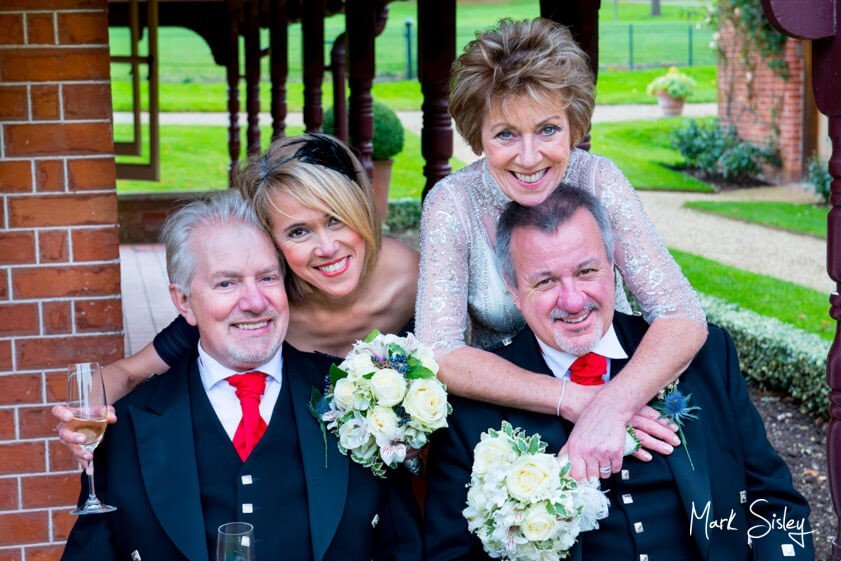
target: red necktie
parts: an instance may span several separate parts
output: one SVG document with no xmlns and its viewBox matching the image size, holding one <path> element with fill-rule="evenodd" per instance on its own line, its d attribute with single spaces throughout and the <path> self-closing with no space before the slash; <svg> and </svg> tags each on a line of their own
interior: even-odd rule
<svg viewBox="0 0 841 561">
<path fill-rule="evenodd" d="M 606 372 L 607 366 L 607 361 L 605 357 L 591 352 L 579 357 L 573 362 L 569 368 L 571 381 L 582 385 L 591 386 L 600 385 L 604 384 L 603 376 Z"/>
<path fill-rule="evenodd" d="M 259 411 L 260 401 L 264 392 L 266 383 L 266 373 L 255 371 L 230 376 L 227 380 L 235 389 L 242 408 L 242 418 L 234 435 L 233 444 L 242 461 L 245 461 L 258 442 L 265 431 L 267 426 Z"/>
</svg>

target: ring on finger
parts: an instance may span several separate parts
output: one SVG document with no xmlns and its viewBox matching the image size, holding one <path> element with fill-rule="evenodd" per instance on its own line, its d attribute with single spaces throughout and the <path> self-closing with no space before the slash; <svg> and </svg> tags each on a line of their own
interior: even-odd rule
<svg viewBox="0 0 841 561">
<path fill-rule="evenodd" d="M 602 474 L 610 474 L 612 471 L 612 465 L 607 465 L 609 466 L 605 466 L 599 467 L 599 472 Z"/>
</svg>

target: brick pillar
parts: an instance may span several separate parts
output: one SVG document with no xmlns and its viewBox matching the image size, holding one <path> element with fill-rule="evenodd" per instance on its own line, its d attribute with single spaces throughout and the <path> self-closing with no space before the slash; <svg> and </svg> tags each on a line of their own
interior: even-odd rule
<svg viewBox="0 0 841 561">
<path fill-rule="evenodd" d="M 74 519 L 67 512 L 79 494 L 79 471 L 69 453 L 56 439 L 49 405 L 65 398 L 64 367 L 69 362 L 91 360 L 110 361 L 122 355 L 123 341 L 110 85 L 106 0 L 1 0 L 0 5 L 0 253 L 0 560 L 57 560 Z"/>
</svg>

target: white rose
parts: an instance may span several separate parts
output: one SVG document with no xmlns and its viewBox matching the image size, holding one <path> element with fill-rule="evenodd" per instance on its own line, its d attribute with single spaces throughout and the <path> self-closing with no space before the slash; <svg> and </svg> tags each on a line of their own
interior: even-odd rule
<svg viewBox="0 0 841 561">
<path fill-rule="evenodd" d="M 525 502 L 536 502 L 549 496 L 559 484 L 560 468 L 554 456 L 549 454 L 535 454 L 518 457 L 509 470 L 506 479 L 506 484 L 509 492 L 515 499 Z"/>
<path fill-rule="evenodd" d="M 339 441 L 342 447 L 348 450 L 352 450 L 364 445 L 369 440 L 370 436 L 368 433 L 365 420 L 361 418 L 352 418 L 339 427 Z"/>
<path fill-rule="evenodd" d="M 397 416 L 392 409 L 384 407 L 374 407 L 368 411 L 367 416 L 368 427 L 380 447 L 390 445 L 393 441 L 398 440 L 399 429 Z"/>
<path fill-rule="evenodd" d="M 549 513 L 544 503 L 539 503 L 531 506 L 526 510 L 523 521 L 520 528 L 524 536 L 531 541 L 542 541 L 552 538 L 556 530 L 556 521 L 554 516 Z"/>
<path fill-rule="evenodd" d="M 339 407 L 344 410 L 347 410 L 353 407 L 355 399 L 354 393 L 356 389 L 355 384 L 348 377 L 337 380 L 333 392 L 334 399 Z"/>
<path fill-rule="evenodd" d="M 516 455 L 508 439 L 501 437 L 486 437 L 483 432 L 482 439 L 476 446 L 474 450 L 473 472 L 477 474 L 485 474 L 489 472 L 490 466 L 503 464 L 511 462 Z"/>
<path fill-rule="evenodd" d="M 480 485 L 472 485 L 469 489 L 467 495 L 467 503 L 476 510 L 483 513 L 489 509 L 489 501 Z"/>
<path fill-rule="evenodd" d="M 391 407 L 399 404 L 405 395 L 407 383 L 403 376 L 395 370 L 390 368 L 380 370 L 375 373 L 370 380 L 370 390 L 380 406 Z"/>
<path fill-rule="evenodd" d="M 421 361 L 422 365 L 436 374 L 438 373 L 439 366 L 435 358 L 435 355 L 432 349 L 428 346 L 420 344 L 414 353 L 414 356 Z"/>
<path fill-rule="evenodd" d="M 372 355 L 368 352 L 360 352 L 344 361 L 340 367 L 348 373 L 348 377 L 355 380 L 376 370 L 376 366 L 372 363 Z"/>
<path fill-rule="evenodd" d="M 418 425 L 427 430 L 432 431 L 447 426 L 446 417 L 448 413 L 447 395 L 441 383 L 432 377 L 423 379 L 417 379 L 412 382 L 403 401 L 403 406 L 406 411 Z"/>
</svg>

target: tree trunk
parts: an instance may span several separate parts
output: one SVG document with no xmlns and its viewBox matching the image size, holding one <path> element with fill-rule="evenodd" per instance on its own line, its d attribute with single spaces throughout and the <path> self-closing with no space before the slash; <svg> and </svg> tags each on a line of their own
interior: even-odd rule
<svg viewBox="0 0 841 561">
<path fill-rule="evenodd" d="M 657 16 L 661 15 L 661 11 L 660 0 L 651 0 L 651 16 Z"/>
</svg>

